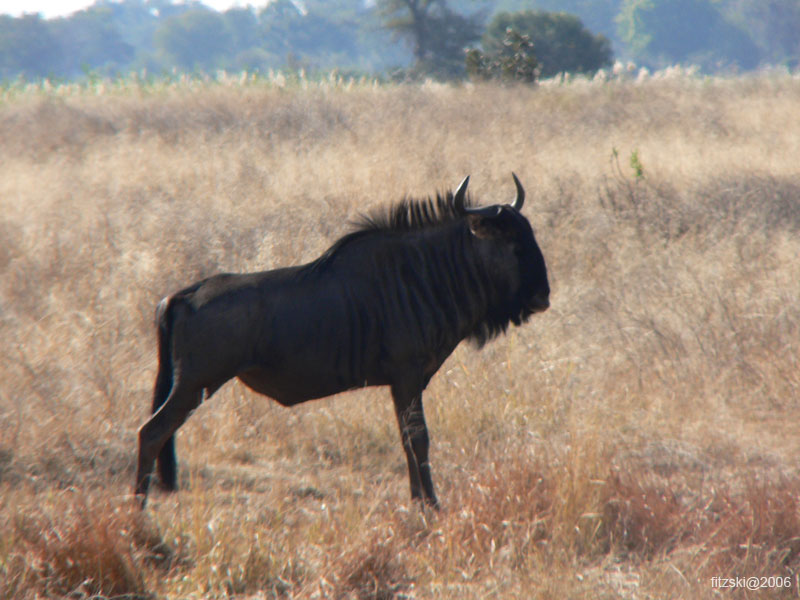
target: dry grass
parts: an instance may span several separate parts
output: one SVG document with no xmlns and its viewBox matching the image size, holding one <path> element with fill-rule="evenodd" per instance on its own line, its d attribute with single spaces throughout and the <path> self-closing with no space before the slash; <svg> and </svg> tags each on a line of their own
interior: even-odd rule
<svg viewBox="0 0 800 600">
<path fill-rule="evenodd" d="M 787 576 L 791 588 L 722 592 L 741 599 L 797 595 L 800 566 L 800 438 L 795 434 L 800 410 L 800 119 L 800 80 L 767 75 L 751 78 L 704 80 L 688 78 L 518 88 L 318 84 L 272 85 L 261 82 L 16 93 L 0 107 L 0 598 L 148 598 L 716 598 L 713 577 Z M 432 439 L 432 464 L 444 510 L 435 515 L 409 504 L 404 457 L 386 390 L 366 390 L 286 410 L 232 382 L 198 410 L 177 436 L 182 492 L 154 495 L 145 514 L 131 507 L 136 430 L 146 417 L 156 364 L 151 315 L 158 298 L 199 277 L 223 270 L 256 270 L 313 259 L 343 232 L 356 214 L 408 194 L 430 194 L 473 174 L 473 193 L 486 203 L 510 196 L 512 168 L 528 188 L 526 209 L 551 270 L 552 309 L 481 351 L 460 347 L 429 386 L 426 404 Z M 634 150 L 645 171 L 642 179 L 628 163 Z"/>
</svg>

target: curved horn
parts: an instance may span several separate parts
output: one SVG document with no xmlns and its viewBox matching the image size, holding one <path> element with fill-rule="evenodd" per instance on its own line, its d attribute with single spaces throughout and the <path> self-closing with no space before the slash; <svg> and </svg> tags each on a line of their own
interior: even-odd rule
<svg viewBox="0 0 800 600">
<path fill-rule="evenodd" d="M 501 208 L 498 206 L 494 206 L 475 208 L 465 206 L 465 199 L 466 191 L 470 177 L 468 174 L 459 185 L 454 195 L 453 203 L 457 214 L 471 214 L 488 217 L 493 217 L 499 215 Z"/>
<path fill-rule="evenodd" d="M 525 197 L 525 192 L 523 187 L 516 174 L 512 172 L 512 176 L 516 187 L 516 196 L 514 200 L 510 206 L 519 212 L 523 205 Z"/>
<path fill-rule="evenodd" d="M 459 185 L 454 194 L 453 203 L 457 214 L 463 214 L 465 211 L 465 206 L 464 206 L 466 190 L 469 182 L 470 177 L 468 174 L 462 181 Z"/>
</svg>

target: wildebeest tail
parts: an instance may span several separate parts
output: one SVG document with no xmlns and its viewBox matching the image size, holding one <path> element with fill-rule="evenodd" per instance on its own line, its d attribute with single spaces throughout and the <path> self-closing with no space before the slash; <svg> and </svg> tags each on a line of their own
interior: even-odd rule
<svg viewBox="0 0 800 600">
<path fill-rule="evenodd" d="M 171 321 L 171 297 L 166 297 L 159 302 L 156 309 L 155 319 L 158 350 L 158 360 L 159 364 L 153 400 L 152 413 L 156 412 L 167 398 L 172 386 L 172 358 L 170 348 L 172 326 Z"/>
<path fill-rule="evenodd" d="M 172 315 L 173 297 L 169 296 L 161 300 L 156 309 L 155 321 L 156 327 L 159 365 L 153 394 L 152 413 L 156 413 L 168 398 L 173 385 L 173 370 L 171 346 L 172 328 Z M 177 489 L 177 468 L 174 435 L 169 438 L 160 451 L 157 461 L 159 475 L 164 486 L 168 489 Z"/>
</svg>

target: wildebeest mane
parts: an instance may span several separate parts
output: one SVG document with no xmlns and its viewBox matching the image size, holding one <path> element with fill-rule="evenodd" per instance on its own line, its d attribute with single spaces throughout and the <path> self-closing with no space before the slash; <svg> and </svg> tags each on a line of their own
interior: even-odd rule
<svg viewBox="0 0 800 600">
<path fill-rule="evenodd" d="M 444 194 L 437 194 L 435 198 L 418 199 L 407 197 L 387 207 L 382 207 L 362 216 L 355 223 L 358 231 L 384 231 L 405 232 L 418 230 L 432 227 L 455 220 L 461 216 L 455 209 L 453 201 L 453 193 L 449 191 Z M 472 206 L 468 196 L 465 201 L 465 206 Z"/>
<path fill-rule="evenodd" d="M 371 234 L 388 232 L 403 233 L 422 230 L 454 221 L 461 216 L 456 210 L 453 203 L 453 192 L 449 191 L 443 194 L 438 193 L 435 198 L 430 197 L 423 199 L 406 197 L 386 207 L 380 207 L 362 215 L 352 222 L 353 230 L 341 238 L 315 261 L 306 266 L 312 272 L 324 267 L 342 247 L 355 240 Z M 464 206 L 472 206 L 471 198 L 467 195 Z"/>
</svg>

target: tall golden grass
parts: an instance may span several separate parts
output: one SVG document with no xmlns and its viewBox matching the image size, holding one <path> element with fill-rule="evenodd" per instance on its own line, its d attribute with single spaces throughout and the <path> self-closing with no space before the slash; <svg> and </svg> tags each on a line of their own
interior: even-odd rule
<svg viewBox="0 0 800 600">
<path fill-rule="evenodd" d="M 0 598 L 639 598 L 794 597 L 800 589 L 800 435 L 800 83 L 795 76 L 762 75 L 720 79 L 688 77 L 517 87 L 254 81 L 31 89 L 4 95 L 0 111 Z M 232 382 L 199 409 L 177 434 L 182 490 L 170 496 L 156 491 L 144 513 L 131 500 L 137 429 L 147 417 L 156 362 L 152 315 L 159 298 L 203 276 L 222 271 L 260 270 L 314 259 L 361 213 L 408 195 L 428 195 L 453 186 L 469 172 L 479 202 L 508 201 L 513 169 L 529 191 L 525 209 L 549 264 L 553 307 L 479 352 L 465 344 L 446 362 L 425 393 L 434 473 L 443 507 L 437 515 L 410 504 L 404 460 L 387 391 L 372 388 L 286 410 Z M 719 590 L 711 577 L 772 577 L 789 587 Z"/>
</svg>

